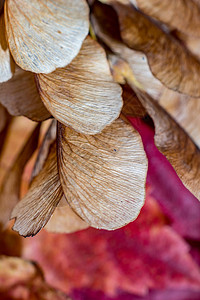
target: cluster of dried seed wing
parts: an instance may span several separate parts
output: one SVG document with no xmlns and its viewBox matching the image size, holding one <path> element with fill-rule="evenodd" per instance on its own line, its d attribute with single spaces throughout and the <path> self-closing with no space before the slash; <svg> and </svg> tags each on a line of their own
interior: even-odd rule
<svg viewBox="0 0 200 300">
<path fill-rule="evenodd" d="M 196 107 L 198 112 L 200 92 L 200 63 L 192 43 L 189 39 L 193 35 L 198 42 L 199 36 L 197 30 L 200 8 L 195 1 L 176 1 L 179 8 L 179 16 L 174 21 L 173 14 L 177 7 L 169 1 L 111 0 L 106 1 L 66 0 L 5 0 L 0 2 L 0 124 L 1 151 L 12 116 L 23 115 L 39 123 L 26 143 L 2 182 L 0 190 L 0 226 L 5 226 L 10 218 L 15 218 L 14 229 L 24 236 L 34 235 L 42 228 L 57 232 L 71 232 L 91 226 L 110 230 L 121 227 L 135 219 L 138 215 L 144 203 L 147 161 L 140 136 L 128 122 L 127 116 L 143 117 L 148 114 L 154 120 L 155 130 L 155 142 L 158 148 L 168 159 L 187 188 L 199 198 L 200 164 L 200 153 L 198 147 L 200 143 L 200 135 L 193 134 L 200 122 L 198 117 L 189 117 Z M 19 201 L 20 183 L 25 165 L 37 147 L 41 122 L 49 118 L 53 119 L 40 147 L 33 172 L 29 190 L 23 199 Z"/>
</svg>

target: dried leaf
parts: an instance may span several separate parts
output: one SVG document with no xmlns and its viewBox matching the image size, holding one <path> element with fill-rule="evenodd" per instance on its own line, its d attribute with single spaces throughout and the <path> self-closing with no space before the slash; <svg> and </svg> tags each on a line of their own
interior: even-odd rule
<svg viewBox="0 0 200 300">
<path fill-rule="evenodd" d="M 40 170 L 41 171 L 48 156 L 50 149 L 51 146 L 55 141 L 56 140 L 57 124 L 56 120 L 52 120 L 52 121 L 48 129 L 44 138 L 41 146 L 39 150 L 38 154 L 34 167 L 32 174 L 32 179 L 39 174 Z"/>
<path fill-rule="evenodd" d="M 7 173 L 0 189 L 0 224 L 1 226 L 5 226 L 9 220 L 10 214 L 13 208 L 19 200 L 19 196 L 21 179 L 25 165 L 30 158 L 37 147 L 40 127 L 40 125 L 38 125 L 33 132 L 18 156 L 10 170 Z"/>
<path fill-rule="evenodd" d="M 16 71 L 12 79 L 4 83 L 0 84 L 0 101 L 7 109 L 11 115 L 17 116 L 22 115 L 27 117 L 35 121 L 42 121 L 50 117 L 50 113 L 46 109 L 42 101 L 41 100 L 35 84 L 34 76 L 31 72 L 27 72 L 19 68 L 16 68 Z"/>
<path fill-rule="evenodd" d="M 10 54 L 10 53 L 6 39 L 5 32 L 4 16 L 2 13 L 0 16 L 0 84 L 1 82 L 5 82 L 8 80 L 13 76 L 15 68 L 15 64 Z M 0 11 L 1 9 L 2 4 L 0 1 Z"/>
<path fill-rule="evenodd" d="M 119 119 L 105 129 L 102 133 L 93 136 L 80 134 L 75 131 L 60 124 L 58 128 L 58 159 L 60 179 L 66 199 L 77 214 L 93 227 L 104 228 L 109 230 L 118 228 L 136 219 L 144 203 L 145 191 L 145 185 L 147 166 L 146 158 L 140 138 L 138 134 L 130 125 Z"/>
<path fill-rule="evenodd" d="M 129 48 L 122 42 L 120 34 L 120 30 L 117 15 L 115 11 L 111 6 L 105 5 L 96 1 L 92 8 L 92 13 L 91 18 L 94 30 L 96 35 L 110 48 L 112 52 L 118 55 L 129 64 L 130 67 L 125 66 L 125 63 L 120 62 L 118 57 L 109 55 L 109 59 L 111 66 L 118 67 L 118 71 L 121 67 L 123 69 L 124 77 L 130 77 L 134 82 L 134 77 L 142 87 L 146 91 L 155 98 L 159 98 L 161 91 L 163 87 L 162 83 L 154 77 L 149 67 L 148 61 L 146 55 L 139 51 L 135 51 Z M 132 73 L 131 75 L 130 70 Z"/>
<path fill-rule="evenodd" d="M 125 43 L 132 49 L 144 52 L 146 54 L 150 68 L 154 76 L 170 89 L 196 97 L 200 96 L 199 80 L 200 74 L 200 62 L 193 56 L 176 40 L 171 36 L 163 31 L 142 14 L 133 8 L 114 2 L 113 4 L 118 13 L 119 20 L 121 31 L 121 35 Z"/>
<path fill-rule="evenodd" d="M 185 132 L 170 116 L 160 105 L 147 94 L 142 92 L 135 89 L 140 100 L 142 104 L 146 109 L 153 120 L 155 125 L 155 143 L 157 147 L 166 157 L 173 167 L 185 186 L 200 200 L 200 190 L 199 186 L 200 182 L 200 151 L 198 148 L 190 138 Z"/>
<path fill-rule="evenodd" d="M 66 295 L 61 292 L 50 287 L 45 281 L 42 273 L 38 266 L 32 262 L 21 259 L 22 258 L 12 257 L 0 256 L 0 298 L 3 300 L 15 300 L 19 299 L 28 300 L 71 300 Z"/>
<path fill-rule="evenodd" d="M 12 54 L 17 64 L 23 69 L 37 73 L 50 73 L 59 67 L 63 67 L 70 63 L 80 50 L 82 43 L 88 33 L 89 25 L 88 17 L 89 11 L 87 4 L 85 0 L 57 0 L 56 2 L 49 0 L 44 2 L 39 0 L 30 1 L 28 0 L 6 0 L 5 5 L 5 19 L 8 42 Z"/>
<path fill-rule="evenodd" d="M 64 196 L 63 197 L 58 205 L 55 210 L 53 214 L 45 227 L 45 229 L 51 232 L 64 233 L 70 233 L 85 229 L 89 227 L 89 225 L 80 218 L 71 208 L 67 202 Z"/>
<path fill-rule="evenodd" d="M 57 169 L 56 148 L 56 143 L 51 147 L 49 155 L 45 163 L 43 168 L 38 175 L 34 178 L 32 182 L 29 190 L 25 197 L 16 205 L 11 214 L 11 218 L 16 218 L 13 228 L 16 231 L 21 235 L 26 236 L 33 236 L 45 226 L 55 209 L 62 197 L 63 193 L 60 182 Z"/>
<path fill-rule="evenodd" d="M 49 75 L 41 74 L 37 75 L 40 94 L 43 101 L 47 108 L 58 121 L 65 125 L 69 125 L 77 131 L 86 134 L 95 134 L 103 130 L 104 127 L 109 124 L 119 116 L 122 107 L 121 90 L 118 84 L 114 83 L 110 71 L 103 48 L 96 42 L 89 37 L 84 42 L 80 52 L 70 65 L 65 68 L 59 69 Z"/>
<path fill-rule="evenodd" d="M 141 10 L 146 14 L 170 26 L 170 30 L 176 29 L 188 35 L 193 36 L 200 37 L 200 33 L 198 29 L 200 26 L 200 7 L 193 0 L 187 1 L 178 0 L 174 1 L 168 0 L 162 1 L 164 0 L 135 0 L 137 7 Z"/>
</svg>

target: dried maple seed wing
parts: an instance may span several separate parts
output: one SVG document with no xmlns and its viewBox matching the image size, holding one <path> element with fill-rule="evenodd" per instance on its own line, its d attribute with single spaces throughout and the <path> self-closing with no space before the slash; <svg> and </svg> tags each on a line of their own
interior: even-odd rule
<svg viewBox="0 0 200 300">
<path fill-rule="evenodd" d="M 146 17 L 132 7 L 113 2 L 113 5 L 118 14 L 122 37 L 124 42 L 132 49 L 144 52 L 147 57 L 150 68 L 154 76 L 161 81 L 164 85 L 173 90 L 195 97 L 200 97 L 200 86 L 199 82 L 200 74 L 200 62 L 179 43 L 175 38 L 163 31 Z"/>
<path fill-rule="evenodd" d="M 32 236 L 36 234 L 45 226 L 55 209 L 62 197 L 63 193 L 59 178 L 57 167 L 56 143 L 51 147 L 49 155 L 45 163 L 43 168 L 37 176 L 33 180 L 31 184 L 30 188 L 28 192 L 25 196 L 15 207 L 12 212 L 11 217 L 16 219 L 14 224 L 13 229 L 23 236 Z"/>
<path fill-rule="evenodd" d="M 105 44 L 110 48 L 112 52 L 116 54 L 115 56 L 109 54 L 109 61 L 113 67 L 120 64 L 120 58 L 124 59 L 123 66 L 127 62 L 130 66 L 128 71 L 128 67 L 125 67 L 124 73 L 125 77 L 129 76 L 129 80 L 134 77 L 146 92 L 147 92 L 155 98 L 159 98 L 160 92 L 164 85 L 155 77 L 154 77 L 149 67 L 148 61 L 146 55 L 139 51 L 135 51 L 124 44 L 121 38 L 119 24 L 117 15 L 115 11 L 112 7 L 108 5 L 104 5 L 96 1 L 92 8 L 92 12 L 91 17 L 92 23 L 95 33 L 98 37 Z"/>
<path fill-rule="evenodd" d="M 63 197 L 58 205 L 55 210 L 53 214 L 45 227 L 45 229 L 51 232 L 64 233 L 71 233 L 88 228 L 90 226 L 80 218 L 72 209 L 67 202 L 64 196 Z"/>
<path fill-rule="evenodd" d="M 56 140 L 57 124 L 56 120 L 52 120 L 52 121 L 48 129 L 42 142 L 42 144 L 39 150 L 38 154 L 33 170 L 32 175 L 32 179 L 39 174 L 39 173 L 43 167 L 46 160 L 49 154 L 50 148 L 51 146 L 55 141 Z"/>
<path fill-rule="evenodd" d="M 159 104 L 148 95 L 142 92 L 135 89 L 138 96 L 142 104 L 146 109 L 149 114 L 153 120 L 155 125 L 155 143 L 160 152 L 164 154 L 173 167 L 185 186 L 192 193 L 200 200 L 200 151 L 199 149 L 186 133 L 170 116 Z"/>
<path fill-rule="evenodd" d="M 5 226 L 9 220 L 10 216 L 12 210 L 19 200 L 20 186 L 21 181 L 24 168 L 27 162 L 30 158 L 37 147 L 40 127 L 40 125 L 37 125 L 37 126 L 26 143 L 10 170 L 9 169 L 2 184 L 0 190 L 0 224 L 1 226 Z"/>
<path fill-rule="evenodd" d="M 67 126 L 70 126 L 79 132 L 87 134 L 95 134 L 101 131 L 119 116 L 122 106 L 121 89 L 119 85 L 113 81 L 105 53 L 102 47 L 88 36 L 84 42 L 82 47 L 78 55 L 67 67 L 58 69 L 50 74 L 41 74 L 37 75 L 38 82 L 38 86 L 42 100 L 47 108 L 58 121 Z"/>
<path fill-rule="evenodd" d="M 50 73 L 59 67 L 63 67 L 70 63 L 75 56 L 77 55 L 88 32 L 89 26 L 89 11 L 88 6 L 85 0 L 60 0 L 54 1 L 48 0 L 44 1 L 36 0 L 5 0 L 5 17 L 7 36 L 10 50 L 16 62 L 22 69 L 36 73 Z"/>
<path fill-rule="evenodd" d="M 0 83 L 5 82 L 8 80 L 13 76 L 15 68 L 15 64 L 11 56 L 6 39 L 5 31 L 4 16 L 2 13 L 0 16 Z M 1 2 L 0 5 L 1 7 Z"/>
<path fill-rule="evenodd" d="M 59 171 L 61 182 L 65 196 L 69 204 L 79 216 L 93 227 L 111 230 L 121 227 L 135 219 L 138 215 L 144 203 L 147 166 L 147 160 L 139 134 L 134 130 L 132 126 L 119 119 L 108 126 L 99 134 L 92 136 L 78 133 L 72 129 L 59 124 L 58 129 L 58 159 Z"/>
<path fill-rule="evenodd" d="M 200 99 L 198 98 L 192 98 L 186 95 L 181 94 L 165 88 L 159 100 L 159 104 L 173 117 L 176 121 L 189 135 L 194 141 L 199 148 L 200 146 L 200 117 L 199 119 L 200 111 Z"/>
<path fill-rule="evenodd" d="M 11 115 L 17 116 L 21 115 L 25 116 L 34 121 L 43 121 L 47 119 L 51 116 L 45 107 L 39 95 L 35 82 L 33 73 L 25 71 L 18 67 L 17 66 L 14 76 L 8 81 L 4 83 L 0 84 L 0 101 L 7 109 Z"/>
<path fill-rule="evenodd" d="M 123 115 L 128 116 L 137 117 L 141 118 L 145 116 L 147 113 L 147 112 L 142 105 L 133 91 L 128 85 L 124 85 L 123 88 L 123 99 L 124 103 L 122 111 Z"/>
<path fill-rule="evenodd" d="M 169 0 L 135 0 L 137 7 L 141 10 L 146 14 L 168 25 L 171 30 L 175 29 L 192 36 L 200 37 L 199 26 L 200 28 L 200 7 L 192 0 L 188 0 L 184 1 L 180 0 L 173 1 Z"/>
<path fill-rule="evenodd" d="M 200 37 L 196 37 L 189 35 L 184 34 L 181 32 L 175 32 L 175 33 L 177 37 L 190 52 L 199 60 L 200 60 L 200 50 L 199 52 L 200 46 Z"/>
<path fill-rule="evenodd" d="M 8 130 L 11 119 L 11 118 L 6 109 L 0 104 L 0 168 L 1 166 L 1 154 L 4 147 L 4 142 L 5 142 Z"/>
<path fill-rule="evenodd" d="M 6 109 L 0 104 L 0 132 L 5 128 L 7 121 L 8 117 L 8 113 Z"/>
</svg>

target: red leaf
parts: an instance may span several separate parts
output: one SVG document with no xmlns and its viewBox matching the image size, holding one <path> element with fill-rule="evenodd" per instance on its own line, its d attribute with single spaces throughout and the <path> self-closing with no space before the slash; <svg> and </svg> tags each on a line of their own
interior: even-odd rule
<svg viewBox="0 0 200 300">
<path fill-rule="evenodd" d="M 34 238 L 25 239 L 24 257 L 35 260 L 43 267 L 47 281 L 55 287 L 67 292 L 75 288 L 87 288 L 100 290 L 109 295 L 116 296 L 119 289 L 127 292 L 142 295 L 147 294 L 149 289 L 172 289 L 183 288 L 192 289 L 200 291 L 200 271 L 188 252 L 189 248 L 185 241 L 166 224 L 166 221 L 159 208 L 155 200 L 149 197 L 140 215 L 136 221 L 123 228 L 111 232 L 100 230 L 90 229 L 73 234 L 67 235 L 59 235 L 47 233 L 43 230 Z"/>
<path fill-rule="evenodd" d="M 199 201 L 186 189 L 165 157 L 159 152 L 154 143 L 154 131 L 140 119 L 136 118 L 129 118 L 133 126 L 141 135 L 149 163 L 147 182 L 151 189 L 151 194 L 158 202 L 164 213 L 169 219 L 174 230 L 184 237 L 189 239 L 200 240 L 200 208 Z"/>
<path fill-rule="evenodd" d="M 74 290 L 72 294 L 72 299 L 75 300 L 128 300 L 163 300 L 167 299 L 174 300 L 199 300 L 200 298 L 200 293 L 198 292 L 193 291 L 189 290 L 166 290 L 150 291 L 150 293 L 146 296 L 142 297 L 132 294 L 124 293 L 119 291 L 117 296 L 113 298 L 108 297 L 107 295 L 100 291 L 96 291 L 87 289 L 84 289 L 80 290 Z"/>
</svg>

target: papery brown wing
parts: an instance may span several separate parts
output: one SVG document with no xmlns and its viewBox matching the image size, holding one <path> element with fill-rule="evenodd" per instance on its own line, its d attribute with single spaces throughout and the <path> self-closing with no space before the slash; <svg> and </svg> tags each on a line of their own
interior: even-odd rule
<svg viewBox="0 0 200 300">
<path fill-rule="evenodd" d="M 12 210 L 19 200 L 20 187 L 23 171 L 25 166 L 27 162 L 30 158 L 37 147 L 40 127 L 38 124 L 37 126 L 26 143 L 10 169 L 6 174 L 3 182 L 0 188 L 0 227 L 6 225 L 9 220 L 10 216 Z"/>
<path fill-rule="evenodd" d="M 39 150 L 37 158 L 32 172 L 32 179 L 39 174 L 39 173 L 42 169 L 46 160 L 47 160 L 49 154 L 50 148 L 51 147 L 54 142 L 55 144 L 57 129 L 57 124 L 56 120 L 52 120 L 52 121 L 48 128 Z"/>
<path fill-rule="evenodd" d="M 114 55 L 110 55 L 108 56 L 112 73 L 114 80 L 122 85 L 123 92 L 122 95 L 123 99 L 123 103 L 122 114 L 126 116 L 138 117 L 140 118 L 144 117 L 147 113 L 147 112 L 138 99 L 131 87 L 129 86 L 130 84 L 134 85 L 134 84 L 143 90 L 143 86 L 138 82 L 133 73 L 132 70 L 127 62 L 119 58 L 118 56 Z M 128 81 L 129 85 L 127 84 L 126 84 Z"/>
<path fill-rule="evenodd" d="M 200 99 L 198 98 L 192 98 L 182 94 L 175 92 L 171 91 L 173 90 L 164 89 L 162 94 L 159 100 L 159 104 L 173 117 L 190 136 L 194 141 L 199 148 L 200 146 Z"/>
<path fill-rule="evenodd" d="M 172 226 L 175 231 L 183 237 L 189 240 L 200 240 L 200 230 L 199 232 L 200 224 L 200 208 L 199 201 L 186 189 L 169 162 L 157 148 L 155 145 L 154 136 L 155 135 L 154 128 L 150 125 L 154 124 L 145 122 L 152 119 L 146 117 L 145 121 L 138 118 L 133 118 L 129 117 L 129 120 L 134 127 L 138 130 L 142 138 L 146 154 L 148 158 L 149 166 L 148 165 L 147 189 L 152 196 L 156 199 L 166 217 L 165 221 Z"/>
<path fill-rule="evenodd" d="M 56 144 L 55 142 L 51 148 L 47 159 L 42 169 L 39 173 L 33 180 L 31 184 L 30 188 L 28 192 L 25 196 L 15 207 L 12 212 L 11 217 L 16 219 L 13 228 L 16 231 L 21 235 L 26 236 L 33 236 L 45 226 L 55 209 L 62 197 L 63 193 L 59 178 L 57 167 Z"/>
<path fill-rule="evenodd" d="M 4 146 L 4 144 L 6 137 L 10 121 L 11 121 L 11 118 L 6 109 L 0 104 L 0 156 L 1 154 L 1 152 Z M 0 158 L 0 165 L 1 163 L 1 157 Z"/>
<path fill-rule="evenodd" d="M 162 82 L 166 86 L 171 89 L 196 97 L 200 97 L 200 87 L 199 83 L 200 73 L 200 62 L 190 53 L 176 40 L 171 36 L 163 31 L 146 17 L 138 11 L 126 5 L 114 2 L 113 6 L 118 13 L 119 20 L 121 31 L 121 35 L 125 43 L 132 49 L 144 52 L 146 54 L 150 68 L 154 76 Z"/>
<path fill-rule="evenodd" d="M 39 151 L 32 175 L 32 182 L 30 190 L 21 203 L 14 211 L 17 217 L 16 225 L 13 228 L 21 233 L 19 234 L 28 235 L 33 235 L 43 227 L 49 231 L 61 233 L 69 233 L 87 228 L 89 225 L 82 220 L 70 207 L 62 193 L 62 189 L 60 186 L 60 182 L 57 169 L 55 146 L 56 130 L 56 120 L 53 120 L 50 125 L 47 131 Z M 56 191 L 54 191 L 54 185 L 57 187 Z M 30 217 L 28 214 L 28 210 L 30 210 Z"/>
<path fill-rule="evenodd" d="M 154 100 L 147 94 L 136 89 L 137 94 L 142 104 L 146 109 L 153 120 L 155 125 L 155 143 L 160 152 L 164 154 L 173 167 L 185 186 L 200 200 L 200 151 L 199 149 L 186 133 L 158 103 Z"/>
<path fill-rule="evenodd" d="M 199 98 L 193 98 L 187 95 L 182 94 L 169 89 L 163 86 L 159 94 L 154 98 L 175 120 L 189 135 L 193 140 L 198 147 L 200 144 L 200 120 L 199 116 L 200 112 L 200 103 Z M 141 104 L 132 90 L 128 85 L 124 85 L 127 82 L 132 86 L 136 85 L 141 90 L 145 89 L 146 87 L 140 84 L 134 76 L 132 70 L 126 62 L 122 60 L 118 57 L 112 55 L 111 59 L 109 58 L 111 65 L 113 76 L 116 82 L 123 84 L 123 98 L 124 103 L 122 111 L 126 116 L 139 117 L 144 117 L 147 113 L 145 109 Z M 152 92 L 154 88 L 152 83 Z"/>
<path fill-rule="evenodd" d="M 30 72 L 25 71 L 18 67 L 17 67 L 14 75 L 9 81 L 0 84 L 0 101 L 7 109 L 11 115 L 17 116 L 21 115 L 25 116 L 34 121 L 41 121 L 45 120 L 51 116 L 45 107 L 41 99 L 37 90 L 34 78 L 34 74 Z"/>
<path fill-rule="evenodd" d="M 189 35 L 184 34 L 181 32 L 176 31 L 175 33 L 176 35 L 181 41 L 184 45 L 193 55 L 197 57 L 198 60 L 200 60 L 200 37 L 196 37 Z"/>
<path fill-rule="evenodd" d="M 3 82 L 5 82 L 10 79 L 13 75 L 15 70 L 15 64 L 11 56 L 6 39 L 5 27 L 4 20 L 4 16 L 2 13 L 0 16 L 0 83 Z M 0 1 L 0 11 L 1 9 L 2 4 Z"/>
<path fill-rule="evenodd" d="M 134 1 L 138 8 L 148 15 L 164 23 L 169 26 L 171 30 L 176 29 L 186 34 L 194 36 L 200 37 L 200 33 L 199 29 L 200 25 L 200 8 L 195 1 L 191 0 L 181 1 L 183 0 L 177 0 L 173 1 L 169 0 L 136 0 Z"/>
<path fill-rule="evenodd" d="M 69 204 L 79 216 L 93 227 L 111 230 L 121 227 L 135 219 L 138 215 L 144 203 L 146 174 L 147 170 L 147 160 L 139 134 L 131 126 L 119 118 L 99 134 L 93 136 L 80 134 L 68 127 L 59 124 L 58 129 L 58 159 L 59 171 L 61 182 L 65 196 Z"/>
<path fill-rule="evenodd" d="M 64 68 L 61 68 L 50 74 L 41 74 L 37 75 L 39 91 L 42 99 L 47 108 L 58 121 L 65 125 L 69 125 L 79 132 L 87 134 L 95 134 L 103 130 L 106 125 L 108 125 L 118 117 L 122 106 L 121 89 L 119 85 L 113 81 L 104 50 L 100 45 L 89 37 L 87 37 L 77 57 L 73 60 L 71 64 Z"/>
<path fill-rule="evenodd" d="M 0 104 L 0 133 L 5 127 L 7 122 L 8 116 L 7 110 Z"/>
<path fill-rule="evenodd" d="M 159 98 L 160 93 L 163 85 L 152 73 L 149 67 L 148 61 L 146 55 L 142 52 L 131 49 L 123 43 L 120 34 L 120 29 L 117 15 L 115 11 L 111 6 L 100 3 L 97 0 L 92 7 L 91 21 L 96 35 L 112 52 L 117 55 L 109 55 L 109 60 L 112 65 L 120 64 L 119 57 L 126 61 L 129 65 L 132 71 L 134 76 L 143 88 L 146 91 L 155 98 Z"/>
<path fill-rule="evenodd" d="M 141 103 L 138 99 L 133 91 L 128 85 L 124 85 L 123 88 L 123 99 L 124 103 L 123 107 L 122 112 L 125 116 L 139 117 L 140 118 L 145 117 L 146 114 L 147 116 L 147 112 L 141 104 Z"/>
<path fill-rule="evenodd" d="M 64 196 L 63 197 L 58 205 L 55 210 L 53 214 L 44 228 L 48 231 L 58 233 L 70 233 L 85 229 L 89 227 L 89 225 L 80 218 L 72 209 L 67 202 Z"/>
<path fill-rule="evenodd" d="M 199 143 L 199 99 L 190 97 L 165 88 L 162 92 L 160 99 L 156 100 L 152 98 L 144 91 L 138 89 L 134 84 L 131 74 L 127 74 L 121 73 L 133 89 L 137 91 L 140 100 L 144 108 L 154 121 L 156 133 L 155 138 L 156 145 L 161 152 L 165 155 L 174 168 L 186 187 L 199 199 L 200 198 L 199 191 L 199 183 L 200 175 L 199 171 L 200 165 L 200 151 L 198 147 Z M 136 107 L 135 108 L 134 94 L 133 98 L 128 101 L 128 107 L 122 110 L 125 114 L 134 116 Z M 122 72 L 119 68 L 114 70 L 118 73 Z M 114 76 L 117 78 L 119 75 Z M 182 129 L 179 124 L 183 127 Z"/>
<path fill-rule="evenodd" d="M 82 43 L 88 32 L 89 26 L 89 22 L 88 18 L 89 10 L 85 0 L 61 0 L 53 1 L 49 0 L 45 1 L 35 0 L 6 0 L 5 5 L 5 16 L 7 36 L 10 49 L 16 63 L 23 69 L 37 73 L 50 73 L 59 67 L 63 67 L 70 63 L 80 50 Z"/>
</svg>

